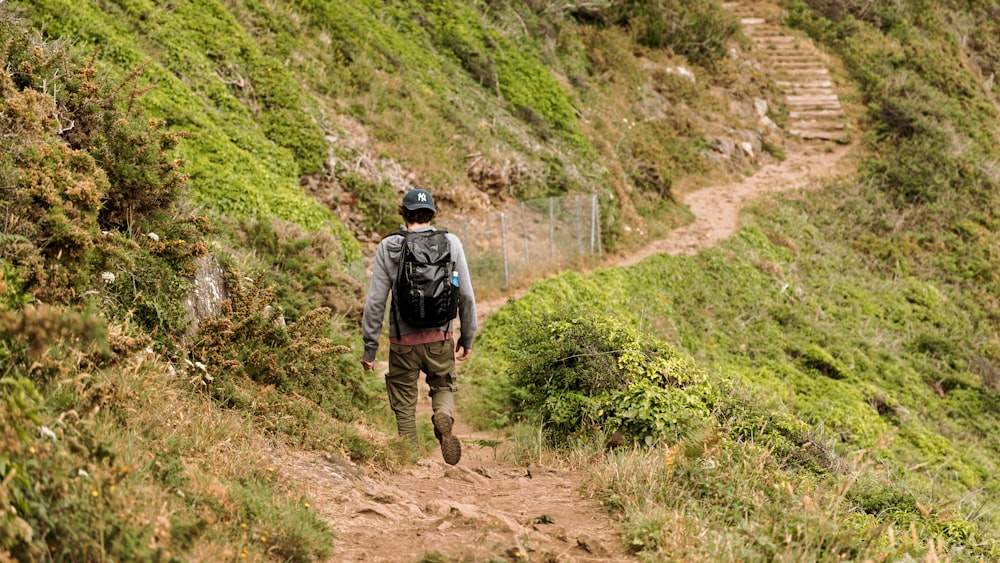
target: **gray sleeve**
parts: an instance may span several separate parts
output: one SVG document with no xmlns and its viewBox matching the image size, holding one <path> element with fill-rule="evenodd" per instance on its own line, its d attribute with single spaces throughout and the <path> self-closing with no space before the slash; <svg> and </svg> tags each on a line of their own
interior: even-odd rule
<svg viewBox="0 0 1000 563">
<path fill-rule="evenodd" d="M 477 330 L 477 316 L 474 291 L 467 261 L 462 245 L 457 236 L 449 234 L 456 271 L 459 275 L 459 305 L 460 335 L 457 344 L 467 350 L 471 350 L 474 336 Z"/>
<path fill-rule="evenodd" d="M 364 345 L 363 359 L 367 361 L 374 361 L 378 349 L 388 297 L 392 283 L 390 272 L 388 267 L 389 253 L 384 240 L 378 247 L 376 252 L 372 274 L 362 320 L 362 334 Z"/>
</svg>

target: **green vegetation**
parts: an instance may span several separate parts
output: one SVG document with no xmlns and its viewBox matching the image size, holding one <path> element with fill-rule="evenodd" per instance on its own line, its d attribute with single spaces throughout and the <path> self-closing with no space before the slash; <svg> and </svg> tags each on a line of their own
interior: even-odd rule
<svg viewBox="0 0 1000 563">
<path fill-rule="evenodd" d="M 184 160 L 195 204 L 238 217 L 276 217 L 301 224 L 311 230 L 325 229 L 338 235 L 342 245 L 356 253 L 356 245 L 332 215 L 298 187 L 298 176 L 317 172 L 325 161 L 327 148 L 317 109 L 279 59 L 269 58 L 220 3 L 182 2 L 163 10 L 150 2 L 124 3 L 52 1 L 30 3 L 29 11 L 44 32 L 54 37 L 83 38 L 102 64 L 97 68 L 114 76 L 145 66 L 142 76 L 152 88 L 139 101 L 172 130 L 185 133 L 178 145 L 177 156 Z"/>
<path fill-rule="evenodd" d="M 349 423 L 372 406 L 372 391 L 362 384 L 360 367 L 346 355 L 353 348 L 343 314 L 357 307 L 357 288 L 337 299 L 333 287 L 357 285 L 342 271 L 347 252 L 326 229 L 309 234 L 278 223 L 265 227 L 245 221 L 238 230 L 189 211 L 189 182 L 182 163 L 172 154 L 184 137 L 140 108 L 139 68 L 120 77 L 35 36 L 9 14 L 0 14 L 0 54 L 7 72 L 0 74 L 0 133 L 4 232 L 0 238 L 0 417 L 4 431 L 0 437 L 0 554 L 20 560 L 183 559 L 193 554 L 210 559 L 278 557 L 285 560 L 311 560 L 329 553 L 333 537 L 325 523 L 260 457 L 264 441 L 349 452 L 353 459 L 389 466 L 411 460 L 413 453 L 387 440 L 363 435 Z M 217 257 L 230 262 L 232 299 L 221 313 L 201 323 L 195 342 L 189 342 L 190 319 L 182 306 L 197 268 L 195 260 L 207 255 L 211 244 Z M 234 263 L 249 264 L 253 275 L 286 288 L 280 302 L 262 281 L 244 288 Z M 269 261 L 253 261 L 253 247 L 267 249 Z M 288 326 L 275 324 L 287 307 Z M 237 245 L 250 232 L 253 246 Z"/>
<path fill-rule="evenodd" d="M 776 104 L 773 85 L 726 54 L 741 41 L 736 20 L 717 5 L 679 2 L 397 1 L 220 1 L 9 0 L 0 4 L 0 350 L 0 560 L 316 560 L 335 554 L 336 540 L 325 520 L 261 452 L 289 448 L 341 453 L 356 463 L 391 471 L 420 454 L 391 435 L 391 416 L 357 363 L 362 285 L 347 273 L 365 239 L 395 229 L 398 193 L 410 182 L 436 190 L 451 209 L 566 193 L 598 193 L 608 249 L 627 249 L 638 226 L 664 232 L 684 215 L 672 200 L 678 182 L 696 185 L 714 172 L 701 154 L 720 130 L 752 126 L 731 107 L 760 97 Z M 786 18 L 842 60 L 865 113 L 859 172 L 814 193 L 775 198 L 752 210 L 737 237 L 692 257 L 652 256 L 634 268 L 563 274 L 539 284 L 491 318 L 476 344 L 462 407 L 481 416 L 515 463 L 539 459 L 542 452 L 589 469 L 588 489 L 621 519 L 624 545 L 648 560 L 995 560 L 1000 558 L 1000 487 L 994 478 L 1000 453 L 1000 301 L 997 136 L 998 7 L 990 3 L 784 1 Z M 227 299 L 196 327 L 182 304 L 209 256 L 224 269 Z M 510 163 L 508 184 L 494 185 L 489 166 Z M 695 82 L 667 70 L 676 65 L 694 69 Z M 483 170 L 467 170 L 469 155 L 482 156 Z M 421 424 L 424 447 L 434 444 L 429 425 Z"/>
<path fill-rule="evenodd" d="M 670 560 L 772 560 L 805 553 L 820 559 L 873 559 L 932 556 L 961 560 L 994 560 L 1000 552 L 995 474 L 998 448 L 995 248 L 998 175 L 990 163 L 997 149 L 995 100 L 956 55 L 961 48 L 943 11 L 864 6 L 860 3 L 792 3 L 789 17 L 843 56 L 871 113 L 862 172 L 817 194 L 765 202 L 737 237 L 694 258 L 658 256 L 626 271 L 606 269 L 585 277 L 569 273 L 535 286 L 528 296 L 493 316 L 480 342 L 504 359 L 484 361 L 480 370 L 506 373 L 501 384 L 481 375 L 481 400 L 515 405 L 515 415 L 542 424 L 553 444 L 573 438 L 586 448 L 585 435 L 621 427 L 621 410 L 606 407 L 629 376 L 630 356 L 650 353 L 649 339 L 660 338 L 709 373 L 715 392 L 696 387 L 683 393 L 691 402 L 679 417 L 672 369 L 659 370 L 661 396 L 627 403 L 641 413 L 683 422 L 655 434 L 655 447 L 615 453 L 592 470 L 592 489 L 626 519 L 626 537 L 634 550 Z M 996 40 L 982 35 L 966 55 L 988 63 Z M 527 326 L 553 343 L 528 347 L 523 336 Z M 630 327 L 639 334 L 625 345 L 610 327 Z M 979 12 L 964 14 L 963 24 L 990 25 Z M 576 419 L 562 416 L 569 401 L 579 405 Z M 650 433 L 643 427 L 627 435 L 648 442 Z M 564 327 L 579 327 L 569 348 Z"/>
<path fill-rule="evenodd" d="M 456 209 L 480 204 L 476 189 L 492 190 L 490 167 L 507 166 L 514 171 L 499 195 L 522 199 L 575 192 L 621 197 L 620 187 L 606 185 L 617 167 L 640 188 L 635 197 L 670 198 L 674 182 L 699 168 L 704 133 L 691 126 L 690 107 L 712 102 L 712 87 L 765 97 L 760 83 L 742 84 L 732 71 L 723 46 L 738 33 L 734 18 L 717 7 L 689 8 L 678 2 L 652 6 L 631 2 L 590 13 L 567 12 L 542 3 L 496 2 L 481 6 L 452 1 L 360 2 L 178 2 L 166 9 L 153 3 L 47 0 L 17 6 L 46 35 L 71 39 L 88 56 L 96 51 L 101 70 L 117 76 L 145 66 L 140 78 L 153 89 L 137 100 L 172 131 L 183 132 L 175 155 L 184 160 L 195 205 L 243 219 L 276 217 L 311 230 L 329 230 L 352 258 L 358 258 L 357 244 L 329 212 L 304 195 L 298 185 L 314 185 L 321 193 L 344 190 L 354 197 L 344 200 L 370 230 L 383 235 L 396 226 L 379 218 L 375 210 L 388 209 L 393 216 L 401 185 L 397 179 L 389 186 L 360 163 L 385 155 L 402 165 L 419 185 L 448 192 Z M 706 68 L 704 82 L 675 89 L 667 72 L 648 74 L 632 56 L 633 36 L 641 36 L 650 60 L 663 67 L 687 64 L 679 54 Z M 361 126 L 368 133 L 370 148 L 342 142 Z M 651 112 L 656 100 L 685 90 L 684 99 Z M 479 155 L 486 164 L 484 175 L 467 170 L 469 155 Z M 714 99 L 719 120 L 737 122 L 720 99 Z M 617 226 L 605 240 L 614 246 Z M 605 214 L 610 228 L 614 209 Z"/>
</svg>

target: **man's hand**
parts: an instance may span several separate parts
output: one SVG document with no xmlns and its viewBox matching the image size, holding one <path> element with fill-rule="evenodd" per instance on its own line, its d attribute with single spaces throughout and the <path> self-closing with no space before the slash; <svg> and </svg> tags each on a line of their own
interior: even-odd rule
<svg viewBox="0 0 1000 563">
<path fill-rule="evenodd" d="M 373 371 L 375 368 L 375 361 L 367 361 L 363 359 L 360 360 L 362 365 L 365 370 Z"/>
<path fill-rule="evenodd" d="M 464 361 L 468 359 L 471 353 L 471 349 L 467 349 L 459 345 L 456 349 L 456 361 Z"/>
</svg>

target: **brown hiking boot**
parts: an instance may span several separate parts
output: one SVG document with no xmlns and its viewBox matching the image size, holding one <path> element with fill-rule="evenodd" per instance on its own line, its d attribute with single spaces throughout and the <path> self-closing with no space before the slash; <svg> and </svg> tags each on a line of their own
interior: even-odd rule
<svg viewBox="0 0 1000 563">
<path fill-rule="evenodd" d="M 446 463 L 450 465 L 454 465 L 458 463 L 461 457 L 461 444 L 459 439 L 452 434 L 452 428 L 453 422 L 451 417 L 446 412 L 440 411 L 431 416 L 436 436 L 440 442 L 442 455 Z"/>
</svg>

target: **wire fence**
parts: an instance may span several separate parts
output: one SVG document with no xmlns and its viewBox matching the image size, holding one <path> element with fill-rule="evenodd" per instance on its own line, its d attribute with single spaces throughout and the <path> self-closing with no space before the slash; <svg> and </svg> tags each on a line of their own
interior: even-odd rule
<svg viewBox="0 0 1000 563">
<path fill-rule="evenodd" d="M 497 212 L 476 215 L 440 216 L 433 222 L 436 227 L 445 229 L 461 238 L 477 293 L 503 289 L 524 281 L 537 279 L 579 264 L 586 259 L 603 256 L 600 229 L 600 213 L 597 195 L 575 195 L 529 200 Z M 366 284 L 371 272 L 371 258 L 349 265 L 351 274 Z"/>
</svg>

